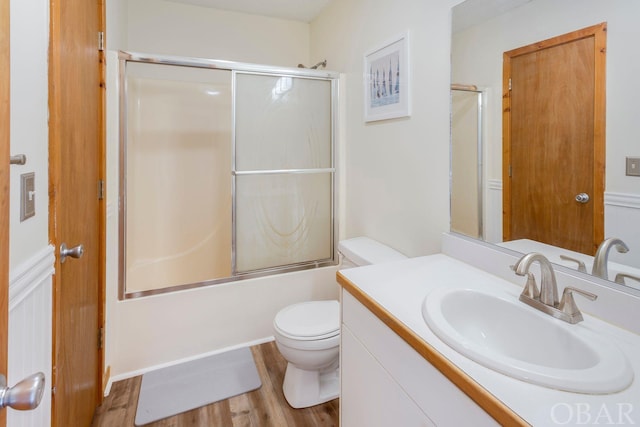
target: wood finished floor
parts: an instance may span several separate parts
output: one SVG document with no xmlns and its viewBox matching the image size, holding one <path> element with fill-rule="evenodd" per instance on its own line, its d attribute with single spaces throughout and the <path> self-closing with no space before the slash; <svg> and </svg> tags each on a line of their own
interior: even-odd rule
<svg viewBox="0 0 640 427">
<path fill-rule="evenodd" d="M 150 427 L 193 427 L 197 426 L 218 427 L 323 427 L 338 426 L 339 399 L 334 400 L 321 405 L 303 409 L 294 409 L 289 406 L 284 397 L 281 386 L 283 381 L 286 363 L 278 351 L 274 341 L 250 348 L 251 349 L 263 385 L 257 390 L 146 425 Z M 127 427 L 134 426 L 138 398 L 142 377 L 140 376 L 114 383 L 109 394 L 95 412 L 92 427 Z"/>
</svg>

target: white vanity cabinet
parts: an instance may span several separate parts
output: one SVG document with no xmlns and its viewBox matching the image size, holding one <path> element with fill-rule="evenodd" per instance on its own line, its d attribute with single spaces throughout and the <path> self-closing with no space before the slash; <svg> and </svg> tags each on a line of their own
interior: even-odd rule
<svg viewBox="0 0 640 427">
<path fill-rule="evenodd" d="M 499 424 L 408 344 L 347 291 L 342 289 L 341 376 L 340 426 L 345 427 L 410 426 L 495 426 Z"/>
</svg>

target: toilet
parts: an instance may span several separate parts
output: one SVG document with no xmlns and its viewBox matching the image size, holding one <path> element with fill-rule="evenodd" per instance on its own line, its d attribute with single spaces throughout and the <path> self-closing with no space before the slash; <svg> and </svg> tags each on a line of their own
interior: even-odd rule
<svg viewBox="0 0 640 427">
<path fill-rule="evenodd" d="M 288 361 L 283 384 L 284 397 L 293 408 L 305 408 L 326 402 L 339 397 L 339 354 L 340 332 L 340 303 L 334 299 L 325 301 L 308 301 L 287 306 L 277 313 L 273 323 L 274 335 L 277 347 L 282 355 Z M 404 255 L 393 249 L 367 237 L 357 237 L 339 242 L 338 250 L 341 256 L 341 269 L 406 259 Z"/>
</svg>

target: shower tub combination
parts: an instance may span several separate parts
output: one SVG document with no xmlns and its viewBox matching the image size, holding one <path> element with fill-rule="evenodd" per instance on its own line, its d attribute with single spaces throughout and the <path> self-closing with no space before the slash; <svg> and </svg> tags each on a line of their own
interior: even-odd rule
<svg viewBox="0 0 640 427">
<path fill-rule="evenodd" d="M 120 230 L 119 265 L 120 299 L 129 298 L 283 272 L 337 264 L 335 213 L 335 128 L 337 105 L 338 74 L 332 72 L 294 68 L 283 68 L 205 59 L 159 56 L 119 52 L 120 104 Z"/>
</svg>

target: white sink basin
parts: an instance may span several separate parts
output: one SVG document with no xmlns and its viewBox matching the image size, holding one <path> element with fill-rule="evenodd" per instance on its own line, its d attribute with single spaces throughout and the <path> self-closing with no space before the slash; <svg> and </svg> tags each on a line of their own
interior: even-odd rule
<svg viewBox="0 0 640 427">
<path fill-rule="evenodd" d="M 574 392 L 597 394 L 615 393 L 631 385 L 634 375 L 627 358 L 612 342 L 581 324 L 573 325 L 557 320 L 522 303 L 511 295 L 468 289 L 439 288 L 433 291 L 425 298 L 422 309 L 423 318 L 432 331 L 448 345 L 463 355 L 487 367 L 517 379 L 555 389 Z"/>
</svg>

